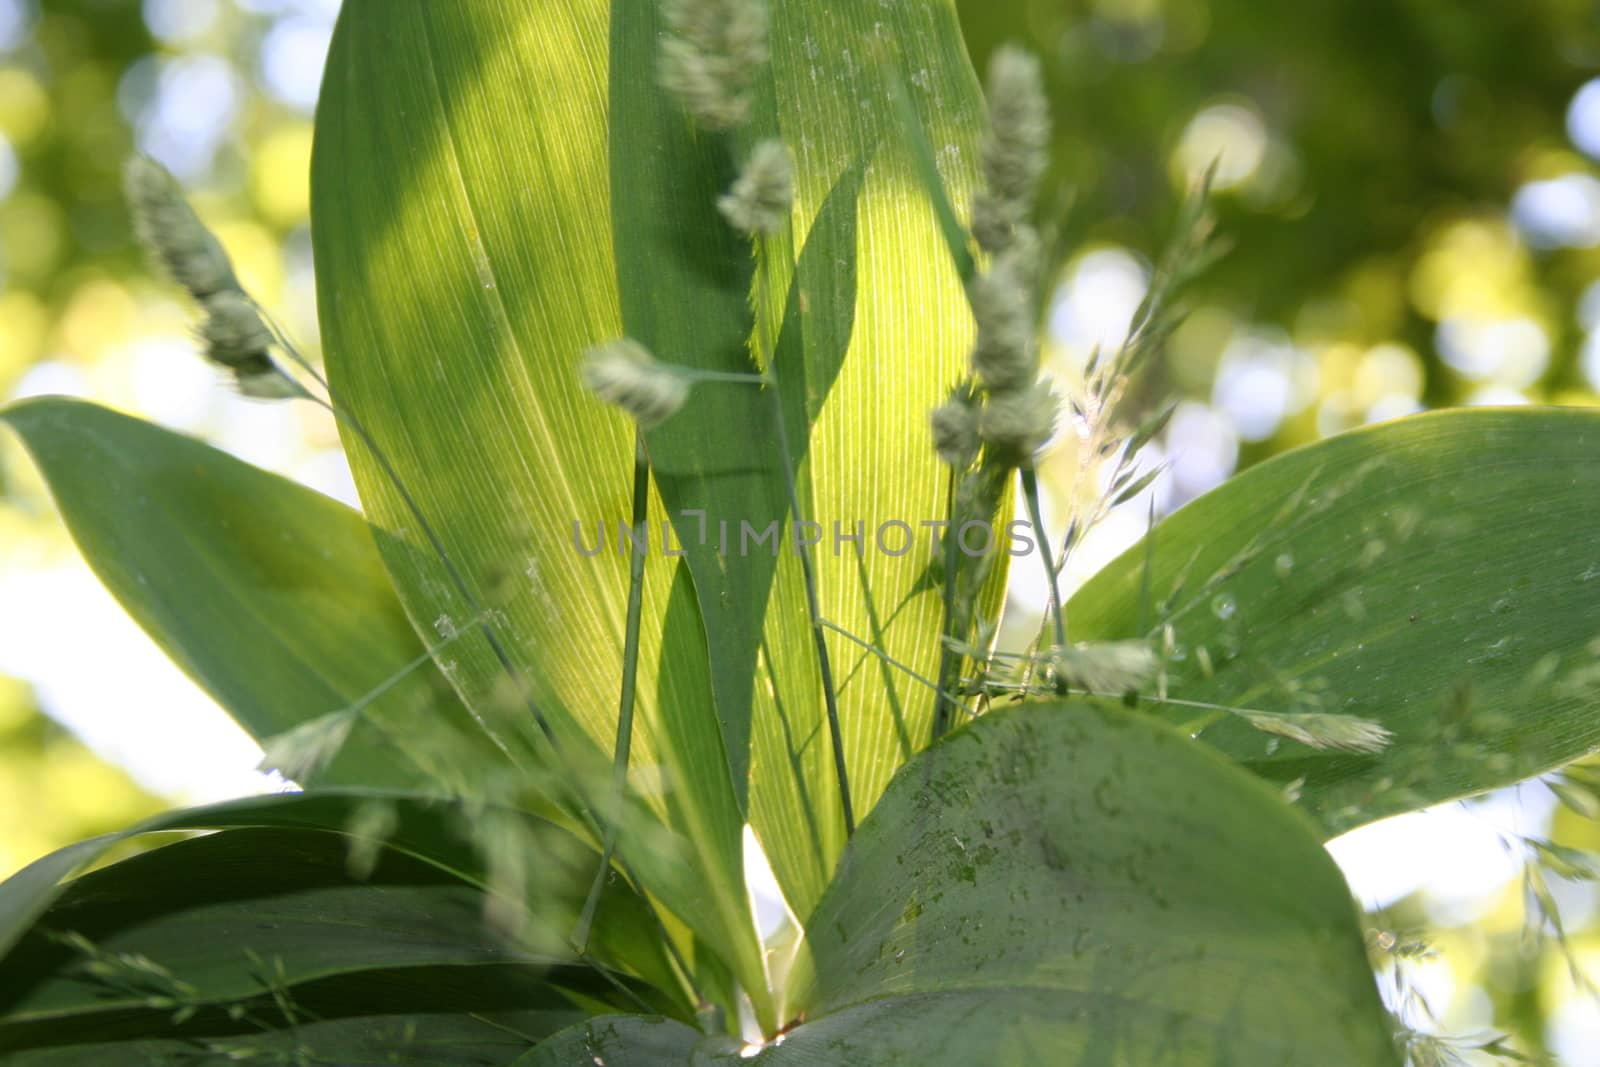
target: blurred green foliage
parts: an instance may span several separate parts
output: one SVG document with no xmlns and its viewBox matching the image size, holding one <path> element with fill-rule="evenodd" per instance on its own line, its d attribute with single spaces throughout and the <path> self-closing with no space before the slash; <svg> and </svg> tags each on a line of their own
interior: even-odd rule
<svg viewBox="0 0 1600 1067">
<path fill-rule="evenodd" d="M 1048 56 L 1056 128 L 1056 175 L 1073 193 L 1068 225 L 1082 241 L 1122 244 L 1151 257 L 1168 230 L 1186 168 L 1221 152 L 1221 171 L 1247 164 L 1251 173 L 1236 184 L 1219 182 L 1220 229 L 1234 248 L 1200 286 L 1200 302 L 1230 323 L 1275 326 L 1322 357 L 1332 345 L 1368 347 L 1393 342 L 1422 356 L 1426 406 L 1459 402 L 1475 383 L 1445 366 L 1434 349 L 1438 324 L 1450 315 L 1528 316 L 1546 333 L 1552 356 L 1527 393 L 1536 399 L 1590 398 L 1593 388 L 1576 367 L 1583 334 L 1575 312 L 1582 292 L 1600 273 L 1600 253 L 1593 248 L 1530 249 L 1506 224 L 1508 207 L 1520 187 L 1531 181 L 1596 171 L 1567 138 L 1563 120 L 1575 92 L 1600 69 L 1600 9 L 1585 0 L 1550 0 L 1464 5 L 1447 0 L 1363 0 L 1267 5 L 1241 0 L 1029 0 L 1007 5 L 963 0 L 959 5 L 975 61 L 981 66 L 997 43 L 1019 39 Z M 1209 392 L 1215 362 L 1231 333 L 1208 314 L 1174 349 L 1167 380 L 1196 396 Z M 1316 435 L 1315 405 L 1243 457 L 1247 461 Z M 1342 357 L 1322 361 L 1322 399 L 1342 386 Z"/>
</svg>

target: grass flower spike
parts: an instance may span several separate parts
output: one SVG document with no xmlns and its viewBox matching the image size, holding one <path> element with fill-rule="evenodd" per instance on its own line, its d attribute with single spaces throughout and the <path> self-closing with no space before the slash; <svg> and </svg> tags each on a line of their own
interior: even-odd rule
<svg viewBox="0 0 1600 1067">
<path fill-rule="evenodd" d="M 984 442 L 1000 450 L 1019 467 L 1031 466 L 1033 456 L 1053 434 L 1060 401 L 1047 381 L 1042 381 L 1025 388 L 989 396 L 979 419 L 979 431 Z"/>
<path fill-rule="evenodd" d="M 620 339 L 589 350 L 580 369 L 583 382 L 597 397 L 626 411 L 644 427 L 657 425 L 679 411 L 688 398 L 690 384 L 687 379 L 661 364 L 642 345 L 627 339 Z"/>
<path fill-rule="evenodd" d="M 1157 665 L 1156 656 L 1144 641 L 1121 641 L 1072 645 L 1056 649 L 1054 664 L 1057 674 L 1073 688 L 1103 695 L 1115 695 L 1139 689 L 1154 676 Z"/>
<path fill-rule="evenodd" d="M 679 98 L 696 119 L 709 129 L 726 130 L 742 124 L 749 114 L 752 92 L 757 73 L 768 59 L 767 12 L 764 0 L 666 0 L 662 8 L 668 31 L 661 47 L 659 75 L 662 87 Z"/>
<path fill-rule="evenodd" d="M 206 314 L 199 331 L 208 359 L 232 372 L 241 394 L 258 399 L 276 399 L 300 396 L 304 391 L 278 367 L 268 352 L 276 340 L 253 301 L 240 290 L 223 290 L 202 301 Z"/>
<path fill-rule="evenodd" d="M 1036 312 L 1034 293 L 1037 268 L 1037 241 L 1024 229 L 1013 245 L 997 257 L 989 271 L 973 279 L 969 290 L 978 332 L 972 355 L 973 371 L 986 390 L 993 393 L 1025 388 L 1033 381 L 1037 370 L 1037 350 L 1035 340 Z"/>
<path fill-rule="evenodd" d="M 1016 47 L 1005 47 L 996 52 L 990 64 L 987 88 L 990 127 L 981 147 L 981 171 L 984 185 L 974 200 L 973 232 L 981 248 L 992 253 L 1005 249 L 1029 216 L 1035 189 L 1047 163 L 1050 120 L 1038 58 Z"/>
<path fill-rule="evenodd" d="M 348 739 L 359 716 L 349 710 L 340 710 L 311 719 L 281 734 L 265 739 L 259 769 L 276 771 L 287 779 L 303 783 L 317 775 L 333 761 Z"/>
<path fill-rule="evenodd" d="M 1392 740 L 1392 733 L 1379 723 L 1345 715 L 1312 713 L 1302 714 L 1289 714 L 1250 711 L 1239 714 L 1258 730 L 1286 738 L 1314 748 L 1369 754 L 1382 751 Z"/>
<path fill-rule="evenodd" d="M 942 461 L 958 471 L 965 471 L 976 458 L 979 450 L 978 417 L 976 398 L 970 389 L 958 388 L 947 402 L 931 412 L 930 419 L 936 451 Z"/>
<path fill-rule="evenodd" d="M 199 218 L 185 198 L 175 178 L 163 166 L 147 157 L 135 155 L 126 163 L 123 188 L 132 213 L 136 234 L 166 275 L 187 290 L 196 301 L 203 301 L 219 292 L 241 289 L 230 260 L 220 243 Z"/>
<path fill-rule="evenodd" d="M 226 251 L 184 198 L 180 185 L 164 167 L 147 157 L 135 156 L 127 162 L 124 174 L 125 191 L 133 216 L 137 235 L 166 274 L 185 289 L 206 313 L 199 331 L 208 359 L 232 374 L 241 393 L 255 399 L 281 399 L 305 396 L 305 390 L 271 358 L 270 350 L 278 339 L 238 280 Z"/>
<path fill-rule="evenodd" d="M 779 140 L 765 140 L 756 145 L 730 191 L 718 200 L 718 209 L 735 228 L 749 235 L 776 233 L 787 222 L 793 199 L 793 182 L 791 162 L 786 148 Z"/>
</svg>

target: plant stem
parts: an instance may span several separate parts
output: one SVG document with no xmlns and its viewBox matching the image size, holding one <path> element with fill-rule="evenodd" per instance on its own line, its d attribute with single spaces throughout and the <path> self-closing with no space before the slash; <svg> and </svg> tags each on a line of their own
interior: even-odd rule
<svg viewBox="0 0 1600 1067">
<path fill-rule="evenodd" d="M 855 824 L 831 664 L 825 638 L 809 547 L 797 540 L 797 545 L 828 719 L 834 763 L 840 791 L 840 799 L 847 838 L 854 835 Z M 801 509 L 795 481 L 780 395 L 774 374 L 770 391 L 775 411 L 780 457 L 785 471 L 791 509 L 797 525 L 801 520 Z"/>
<path fill-rule="evenodd" d="M 958 655 L 949 646 L 948 642 L 954 639 L 956 574 L 958 560 L 956 548 L 955 507 L 957 472 L 952 467 L 947 480 L 947 523 L 943 548 L 943 619 L 940 631 L 940 652 L 938 678 L 935 688 L 935 702 L 931 740 L 937 741 L 951 726 L 951 715 L 943 698 L 949 691 L 951 678 L 958 663 Z"/>
<path fill-rule="evenodd" d="M 620 699 L 612 768 L 613 810 L 607 814 L 600 863 L 572 939 L 580 952 L 586 950 L 589 935 L 611 865 L 627 794 L 627 777 L 633 724 L 645 562 L 643 539 L 632 543 Z M 649 462 L 642 433 L 636 429 L 633 498 L 631 521 L 634 530 L 643 531 L 647 520 L 648 498 L 650 479 Z"/>
<path fill-rule="evenodd" d="M 1057 572 L 1053 562 L 1048 534 L 1043 525 L 1036 472 L 1032 465 L 1020 467 L 1020 478 L 1030 517 L 1040 549 L 1048 584 L 1048 602 L 1053 622 L 1057 648 L 1065 648 L 1067 642 L 1059 589 Z"/>
<path fill-rule="evenodd" d="M 953 695 L 941 689 L 935 681 L 926 677 L 907 665 L 897 660 L 866 640 L 827 620 L 823 620 L 823 625 L 827 628 L 851 641 L 881 659 L 890 666 L 900 670 L 914 680 L 929 688 L 934 690 L 936 699 L 950 704 L 970 717 L 974 714 L 973 710 Z"/>
</svg>

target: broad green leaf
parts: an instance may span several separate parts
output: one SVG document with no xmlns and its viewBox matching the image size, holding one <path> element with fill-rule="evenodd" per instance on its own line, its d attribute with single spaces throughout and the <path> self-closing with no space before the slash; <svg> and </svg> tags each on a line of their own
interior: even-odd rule
<svg viewBox="0 0 1600 1067">
<path fill-rule="evenodd" d="M 696 1048 L 696 1062 L 819 1066 L 840 1064 L 1023 1065 L 1050 1063 L 1247 1067 L 1309 1063 L 1394 1067 L 1397 1058 L 1347 888 L 1310 823 L 1266 784 L 1146 716 L 1083 700 L 1024 704 L 979 718 L 904 767 L 850 845 L 808 928 L 811 974 L 795 1002 L 805 1020 L 754 1056 L 720 1038 L 691 1044 L 686 1028 L 659 1020 L 600 1018 L 553 1036 L 529 1060 L 536 1065 L 580 1062 L 575 1053 L 593 1046 L 608 1063 L 685 1062 L 647 1057 L 651 1048 Z"/>
<path fill-rule="evenodd" d="M 829 620 L 926 676 L 937 673 L 942 598 L 927 576 L 934 549 L 928 523 L 947 516 L 946 476 L 933 454 L 926 417 L 965 370 L 972 326 L 966 298 L 890 95 L 890 70 L 909 80 L 913 105 L 936 152 L 947 192 L 963 212 L 973 190 L 983 103 L 949 0 L 873 5 L 775 0 L 771 7 L 774 128 L 794 154 L 796 191 L 792 243 L 801 250 L 777 368 L 804 381 L 787 392 L 805 395 L 807 420 L 801 506 L 826 532 L 815 554 L 821 611 Z M 750 816 L 794 911 L 804 917 L 821 894 L 844 843 L 827 752 L 823 706 L 806 634 L 803 596 L 791 568 L 781 573 L 765 628 L 774 686 L 756 685 Z M 928 743 L 933 707 L 930 695 L 909 678 L 840 636 L 829 634 L 848 771 L 857 820 L 871 810 L 897 768 Z M 838 201 L 858 182 L 852 229 L 834 221 L 849 205 Z M 851 534 L 859 522 L 866 533 L 860 553 L 834 533 Z M 804 351 L 803 373 L 782 367 Z M 915 533 L 906 552 L 904 530 L 891 523 L 907 523 Z M 853 289 L 838 289 L 848 267 Z"/>
<path fill-rule="evenodd" d="M 337 394 L 374 432 L 480 601 L 492 602 L 508 655 L 561 744 L 560 762 L 585 767 L 614 742 L 627 561 L 611 549 L 586 555 L 596 522 L 610 530 L 630 511 L 631 427 L 580 390 L 573 370 L 583 348 L 626 332 L 643 336 L 665 358 L 695 366 L 746 367 L 747 253 L 715 214 L 713 198 L 733 174 L 727 146 L 692 138 L 686 120 L 654 86 L 653 10 L 620 3 L 615 34 L 600 3 L 568 3 L 535 12 L 482 1 L 449 9 L 413 1 L 345 6 L 320 107 L 313 196 L 327 361 Z M 926 435 L 925 416 L 962 367 L 971 328 L 963 295 L 910 156 L 885 101 L 883 63 L 903 63 L 957 200 L 969 194 L 979 114 L 976 88 L 949 5 L 941 0 L 872 14 L 822 13 L 793 2 L 773 5 L 773 68 L 762 121 L 794 147 L 798 172 L 794 233 L 772 244 L 763 310 L 792 306 L 778 357 L 803 470 L 805 508 L 830 538 L 819 552 L 824 613 L 906 663 L 930 670 L 937 656 L 938 598 L 926 578 L 927 544 L 890 556 L 872 542 L 882 522 L 901 521 L 926 543 L 925 522 L 944 517 L 943 482 Z M 740 800 L 751 761 L 761 765 L 750 813 L 797 909 L 815 902 L 843 841 L 796 561 L 717 561 L 680 510 L 704 503 L 710 532 L 786 515 L 771 446 L 771 404 L 751 385 L 699 386 L 694 406 L 650 436 L 663 501 L 652 505 L 652 533 L 671 515 L 694 581 L 675 575 L 658 536 L 647 573 L 643 631 L 676 646 L 705 640 L 712 669 L 644 642 L 634 765 L 665 773 L 653 806 L 690 844 L 711 890 L 687 901 L 657 884 L 651 890 L 729 957 L 748 989 L 760 985 L 739 870 Z M 852 786 L 864 811 L 926 732 L 930 698 L 841 639 L 835 643 Z M 384 556 L 413 620 L 451 624 L 469 613 L 399 496 L 358 441 L 350 444 L 367 511 L 387 531 Z M 463 642 L 452 666 L 457 687 L 521 761 L 542 758 L 532 712 L 495 707 L 507 672 L 477 635 Z M 864 559 L 831 537 L 835 520 L 846 535 L 865 524 Z M 609 100 L 607 70 L 627 71 Z"/>
<path fill-rule="evenodd" d="M 944 179 L 959 198 L 970 194 L 980 116 L 979 95 L 950 6 L 937 0 L 872 9 L 777 1 L 771 5 L 773 62 L 754 128 L 735 137 L 707 135 L 647 77 L 661 39 L 653 3 L 630 0 L 614 6 L 611 153 L 612 205 L 624 329 L 669 362 L 725 373 L 754 373 L 770 355 L 781 402 L 768 389 L 730 383 L 699 386 L 685 411 L 649 434 L 651 457 L 694 578 L 711 650 L 717 715 L 736 789 L 752 770 L 748 811 L 793 907 L 804 915 L 819 896 L 844 842 L 844 827 L 801 571 L 787 532 L 797 519 L 819 524 L 821 541 L 814 549 L 822 614 L 925 674 L 936 672 L 941 599 L 925 575 L 932 542 L 923 523 L 945 516 L 945 480 L 930 447 L 925 418 L 965 366 L 971 321 L 914 153 L 890 100 L 891 71 L 903 66 L 916 86 L 912 112 L 939 142 Z M 848 773 L 857 817 L 873 804 L 896 767 L 926 742 L 933 707 L 927 694 L 843 637 L 831 637 Z M 791 230 L 763 242 L 753 280 L 749 249 L 715 207 L 754 140 L 781 136 L 794 158 L 796 191 Z M 785 470 L 776 424 L 780 402 L 794 470 Z M 790 514 L 787 478 L 797 480 L 803 515 Z M 771 526 L 785 531 L 766 546 L 752 539 Z M 751 302 L 763 323 L 752 330 Z"/>
<path fill-rule="evenodd" d="M 0 961 L 59 894 L 60 883 L 110 848 L 122 835 L 108 834 L 78 842 L 36 860 L 0 884 Z"/>
<path fill-rule="evenodd" d="M 1321 751 L 1257 731 L 1236 716 L 1182 705 L 1158 709 L 1172 721 L 1209 722 L 1199 736 L 1262 776 L 1285 784 L 1302 778 L 1301 802 L 1331 835 L 1387 815 L 1514 782 L 1594 751 L 1600 742 L 1600 652 L 1594 606 L 1600 583 L 1600 414 L 1591 411 L 1518 409 L 1439 412 L 1344 434 L 1260 464 L 1184 508 L 1157 526 L 1149 571 L 1150 612 L 1140 612 L 1145 547 L 1133 548 L 1083 587 L 1068 606 L 1074 640 L 1147 636 L 1159 643 L 1161 626 L 1171 626 L 1174 647 L 1165 664 L 1168 697 L 1275 712 L 1327 712 L 1376 721 L 1394 734 L 1388 747 L 1374 755 Z"/>
<path fill-rule="evenodd" d="M 390 853 L 381 858 L 367 881 L 354 880 L 347 872 L 348 845 L 334 834 L 243 828 L 161 847 L 73 881 L 40 920 L 39 927 L 6 957 L 8 995 L 0 1019 L 0 1047 L 27 1035 L 75 1025 L 79 1016 L 145 1007 L 149 992 L 124 974 L 100 977 L 85 969 L 86 962 L 120 954 L 151 959 L 173 979 L 191 985 L 193 1003 L 225 1003 L 255 996 L 267 980 L 285 987 L 340 974 L 389 968 L 504 963 L 548 964 L 556 961 L 523 953 L 484 923 L 482 893 L 429 865 Z M 54 941 L 49 935 L 71 932 L 93 943 L 93 955 Z"/>
<path fill-rule="evenodd" d="M 395 598 L 365 522 L 350 509 L 307 488 L 257 469 L 198 441 L 82 401 L 45 397 L 0 410 L 0 419 L 18 433 L 51 488 L 62 517 L 90 566 L 144 630 L 254 737 L 265 740 L 312 719 L 350 706 L 392 680 L 396 683 L 366 708 L 344 748 L 319 781 L 395 785 L 451 776 L 436 756 L 470 742 L 469 721 L 435 667 L 427 663 L 408 669 L 425 651 Z M 467 748 L 457 759 L 494 757 L 480 745 Z"/>
<path fill-rule="evenodd" d="M 670 1019 L 632 1015 L 602 1015 L 574 1024 L 549 1038 L 515 1062 L 511 1067 L 566 1067 L 570 1065 L 599 1062 L 609 1067 L 663 1067 L 711 1062 L 696 1057 L 708 1042 L 703 1035 L 691 1027 Z"/>
<path fill-rule="evenodd" d="M 331 383 L 384 448 L 480 603 L 493 607 L 495 630 L 522 685 L 562 746 L 553 758 L 523 701 L 506 702 L 508 675 L 481 633 L 462 640 L 451 660 L 457 688 L 523 766 L 552 763 L 599 783 L 616 731 L 628 570 L 615 529 L 631 512 L 633 428 L 582 390 L 575 371 L 584 348 L 621 334 L 609 209 L 607 146 L 608 4 L 595 0 L 530 5 L 484 0 L 445 5 L 418 0 L 355 0 L 342 7 L 319 110 L 312 193 L 321 310 Z M 702 627 L 690 588 L 654 538 L 646 573 L 633 767 L 654 772 L 639 782 L 655 812 L 683 836 L 691 855 L 651 866 L 625 846 L 623 852 L 649 890 L 725 957 L 760 1002 L 765 985 L 740 866 L 738 807 L 713 717 Z M 417 523 L 360 442 L 349 440 L 352 463 L 368 514 L 392 535 L 380 546 L 406 609 L 418 625 L 460 626 L 472 613 L 423 538 Z M 596 531 L 603 521 L 609 547 L 590 556 Z M 666 516 L 654 505 L 650 530 L 660 532 Z M 660 710 L 700 719 L 689 729 Z M 697 653 L 663 655 L 665 644 Z"/>
<path fill-rule="evenodd" d="M 346 844 L 330 833 L 275 830 L 230 830 L 149 852 L 71 883 L 41 924 L 57 937 L 35 933 L 6 959 L 6 987 L 0 995 L 0 1051 L 8 1064 L 178 1062 L 202 1048 L 221 1061 L 225 1052 L 302 1049 L 297 1062 L 506 1062 L 540 1035 L 556 1031 L 600 1005 L 621 1006 L 642 1002 L 642 987 L 526 951 L 484 923 L 482 894 L 435 866 L 387 852 L 364 881 L 348 875 Z M 522 1043 L 495 1042 L 495 1058 L 480 1061 L 488 1035 L 473 1023 L 508 1028 Z"/>
<path fill-rule="evenodd" d="M 434 971 L 393 976 L 361 975 L 356 989 L 321 983 L 297 989 L 295 1006 L 307 1011 L 294 1025 L 265 1030 L 258 1020 L 282 1020 L 282 1009 L 266 994 L 245 1005 L 250 1016 L 232 1021 L 221 1010 L 201 1014 L 177 1037 L 118 1039 L 92 1031 L 81 1033 L 73 1042 L 8 1053 L 7 1067 L 104 1067 L 109 1064 L 145 1067 L 189 1067 L 213 1063 L 383 1065 L 387 1067 L 497 1067 L 514 1061 L 529 1043 L 585 1016 L 565 989 L 529 977 L 509 976 L 497 967 L 467 968 L 464 975 Z"/>
<path fill-rule="evenodd" d="M 566 940 L 596 860 L 592 852 L 572 841 L 564 831 L 532 815 L 511 809 L 470 806 L 381 790 L 327 789 L 308 794 L 279 794 L 166 813 L 125 831 L 84 841 L 40 859 L 0 885 L 0 960 L 74 883 L 66 878 L 123 840 L 142 834 L 179 830 L 270 830 L 334 839 L 354 857 L 362 851 L 363 815 L 381 807 L 385 831 L 370 856 L 392 853 L 435 868 L 446 877 L 477 892 L 508 892 L 522 880 L 530 909 L 524 939 L 549 954 L 567 954 Z M 612 968 L 637 974 L 670 996 L 678 986 L 647 905 L 626 886 L 613 880 L 602 898 L 592 954 Z M 499 886 L 485 864 L 483 844 L 499 849 Z M 119 863 L 112 871 L 136 870 Z M 468 839 L 475 830 L 486 840 Z"/>
</svg>

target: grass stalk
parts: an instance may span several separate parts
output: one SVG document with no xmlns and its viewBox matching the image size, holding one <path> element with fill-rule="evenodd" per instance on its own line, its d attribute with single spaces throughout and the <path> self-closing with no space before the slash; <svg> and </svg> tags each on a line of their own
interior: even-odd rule
<svg viewBox="0 0 1600 1067">
<path fill-rule="evenodd" d="M 951 727 L 951 713 L 945 699 L 951 690 L 951 683 L 959 665 L 959 654 L 950 647 L 950 642 L 955 640 L 955 614 L 956 572 L 958 561 L 955 522 L 955 502 L 958 474 L 952 467 L 947 480 L 948 485 L 945 538 L 943 544 L 943 617 L 940 632 L 940 654 L 931 740 L 936 741 Z"/>
<path fill-rule="evenodd" d="M 1042 512 L 1036 470 L 1029 464 L 1019 469 L 1021 483 L 1030 518 L 1040 550 L 1048 585 L 1048 606 L 1054 629 L 1055 644 L 1058 649 L 1066 647 L 1066 633 L 1060 595 L 1057 570 L 1053 562 L 1049 536 L 1042 521 Z"/>
<path fill-rule="evenodd" d="M 599 866 L 584 905 L 572 940 L 580 952 L 586 949 L 593 922 L 610 869 L 627 795 L 627 779 L 636 696 L 637 671 L 646 549 L 641 538 L 632 544 L 618 719 L 613 756 L 611 810 L 605 816 L 604 836 Z M 642 433 L 636 429 L 633 495 L 631 523 L 635 530 L 643 531 L 647 521 L 650 475 L 648 458 Z"/>
</svg>

